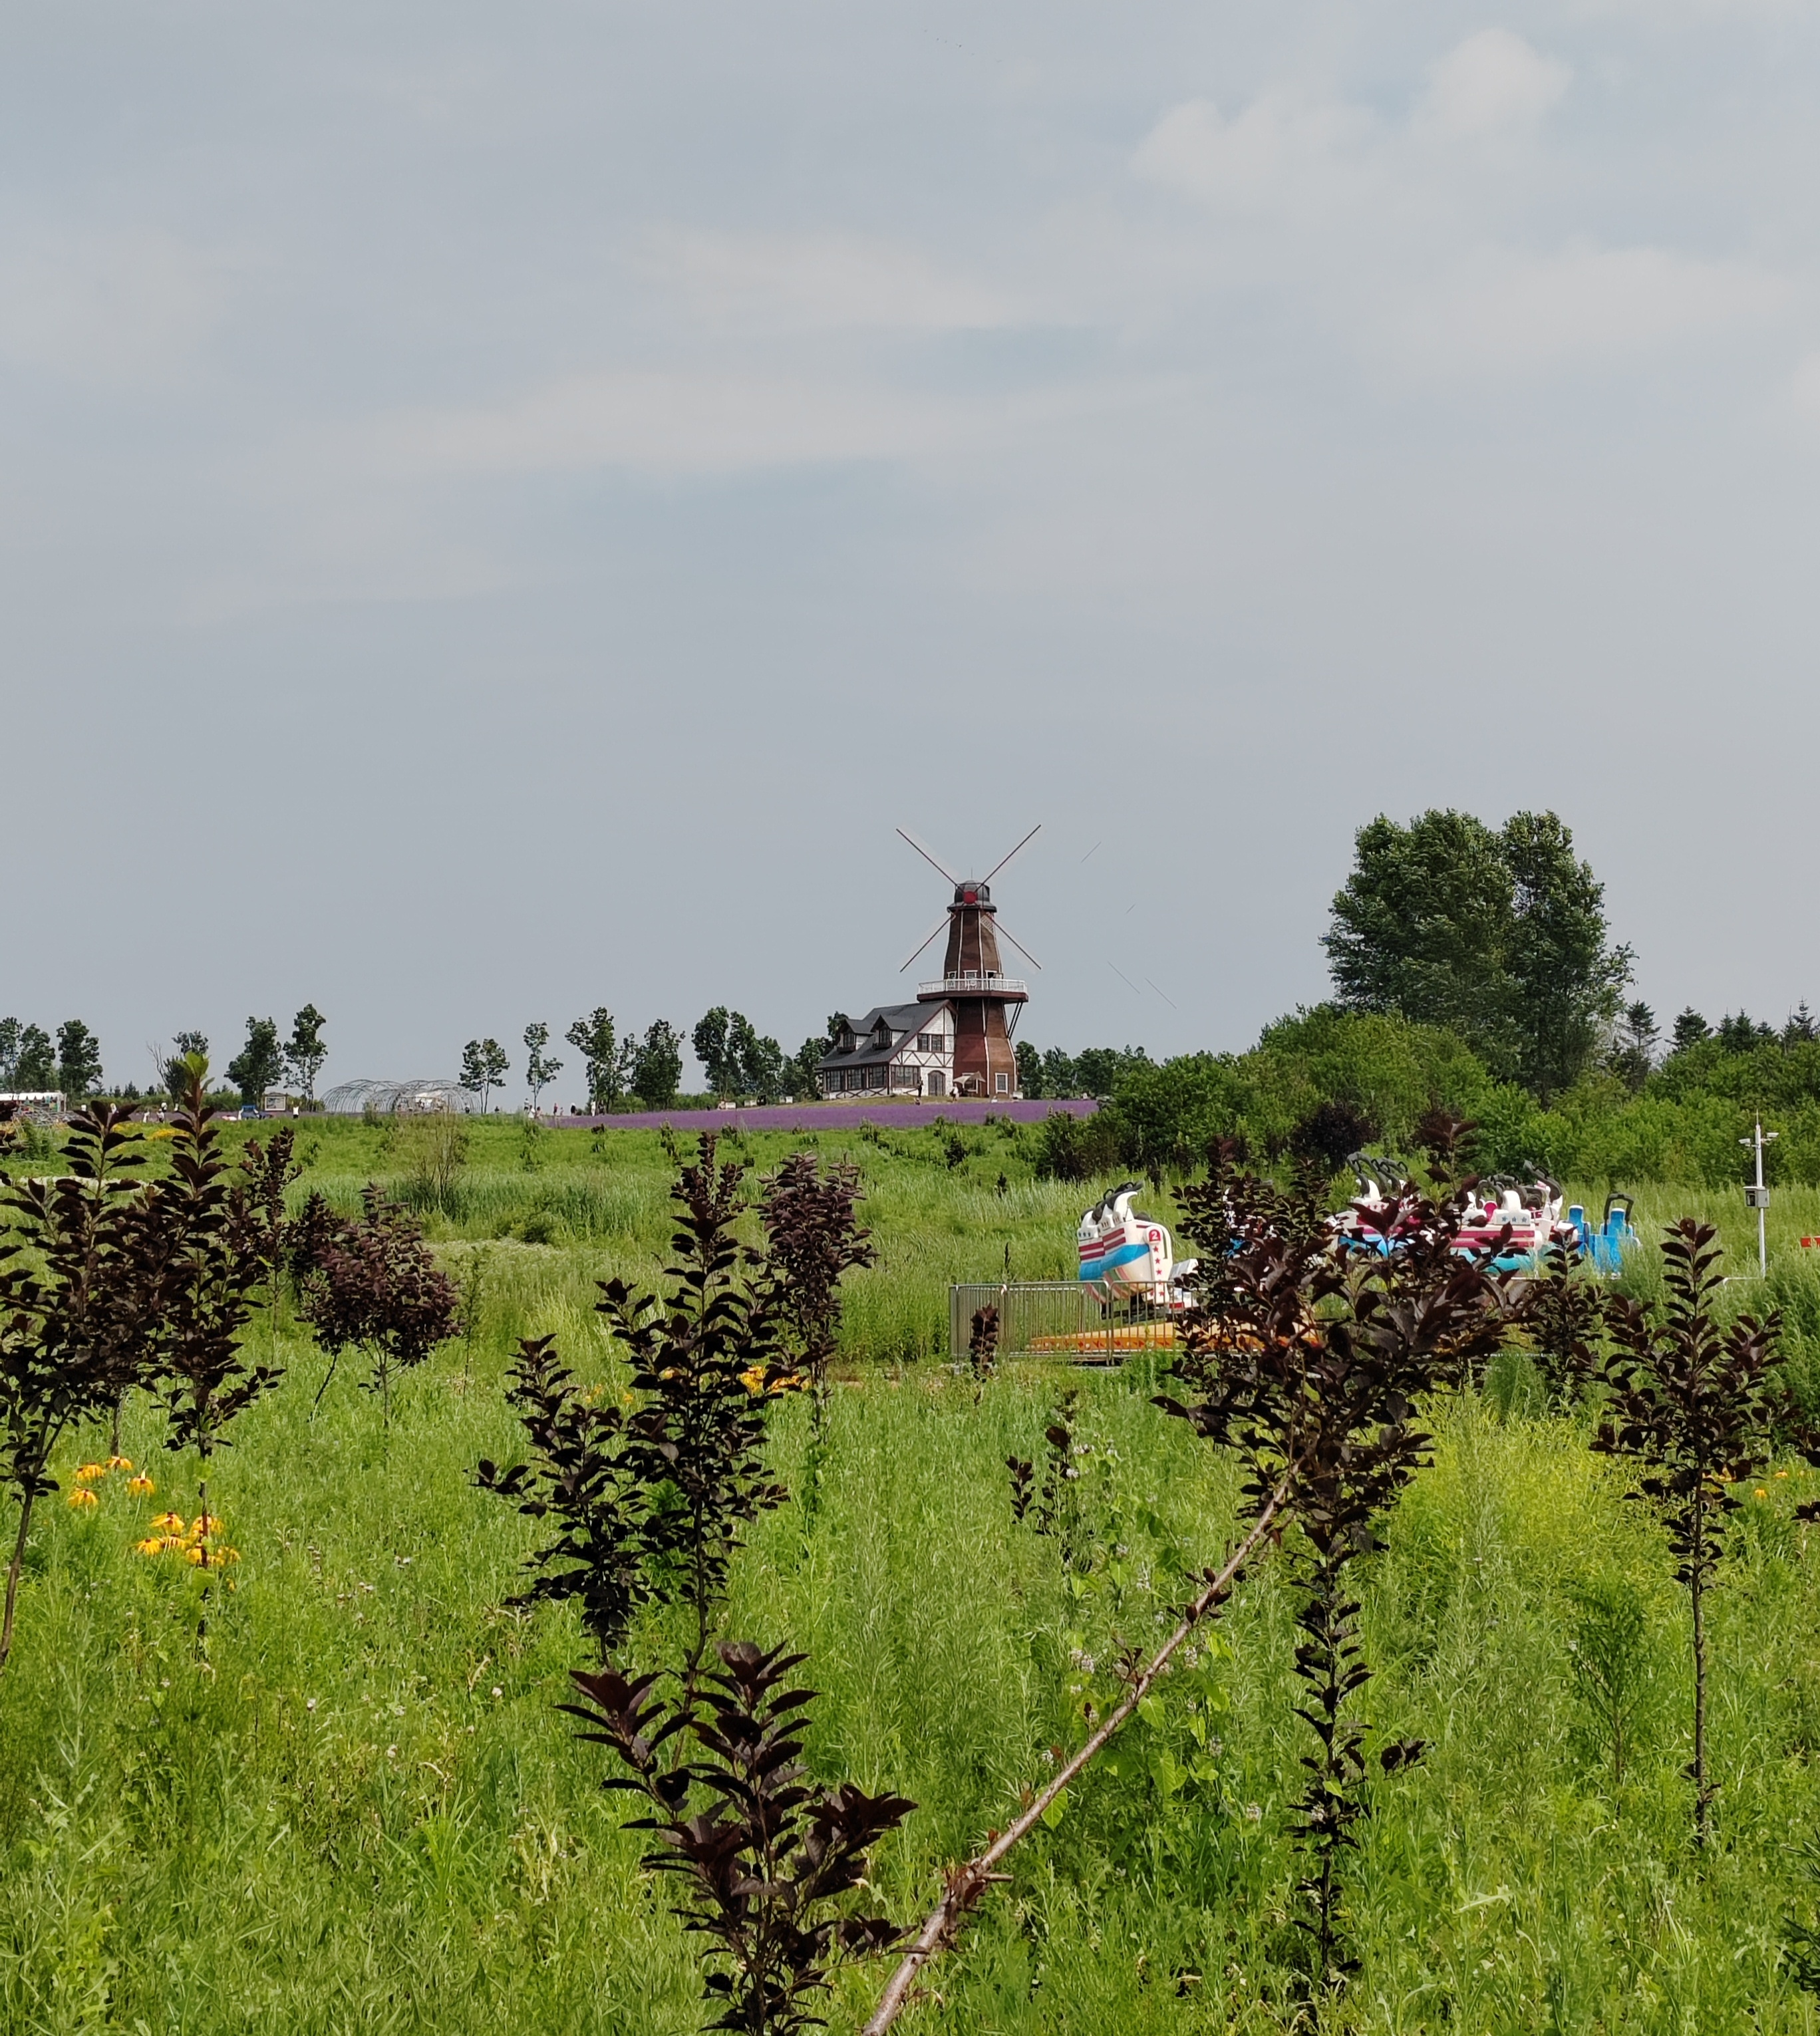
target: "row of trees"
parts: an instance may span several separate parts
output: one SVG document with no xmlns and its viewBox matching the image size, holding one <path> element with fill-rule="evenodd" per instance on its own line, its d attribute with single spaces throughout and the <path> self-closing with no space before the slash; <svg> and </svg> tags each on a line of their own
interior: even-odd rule
<svg viewBox="0 0 1820 2036">
<path fill-rule="evenodd" d="M 668 1020 L 655 1020 L 644 1031 L 621 1036 L 614 1012 L 603 1005 L 574 1020 L 563 1036 L 579 1056 L 591 1113 L 609 1114 L 633 1099 L 649 1110 L 668 1107 L 677 1099 L 683 1067 L 684 1038 Z M 811 1097 L 817 1093 L 816 1067 L 847 1020 L 840 1012 L 832 1015 L 826 1038 L 807 1039 L 797 1054 L 787 1059 L 776 1039 L 761 1035 L 745 1014 L 717 1005 L 698 1020 L 688 1041 L 704 1071 L 708 1091 L 718 1097 L 773 1102 L 785 1095 Z M 512 1058 L 497 1039 L 470 1039 L 463 1050 L 459 1084 L 486 1107 L 492 1092 L 512 1077 Z M 524 1031 L 525 1079 L 534 1109 L 566 1062 L 549 1054 L 550 1027 L 538 1020 Z"/>
<path fill-rule="evenodd" d="M 1025 1098 L 1110 1097 L 1120 1079 L 1131 1069 L 1153 1065 L 1142 1048 L 1087 1048 L 1073 1057 L 1060 1048 L 1051 1047 L 1040 1052 L 1029 1042 L 1021 1042 L 1015 1048 L 1020 1091 Z"/>
<path fill-rule="evenodd" d="M 17 1092 L 59 1092 L 74 1105 L 104 1091 L 104 1078 L 100 1043 L 85 1022 L 73 1018 L 59 1027 L 54 1042 L 43 1027 L 10 1016 L 0 1019 L 0 1088 Z M 327 1018 L 312 1003 L 297 1012 L 289 1039 L 281 1038 L 274 1019 L 248 1016 L 245 1045 L 226 1069 L 228 1078 L 246 1101 L 255 1104 L 289 1076 L 305 1099 L 312 1099 L 327 1050 L 323 1034 Z M 200 1031 L 178 1032 L 168 1046 L 153 1050 L 159 1083 L 173 1099 L 183 1093 L 190 1057 L 207 1058 L 210 1043 Z M 136 1100 L 138 1088 L 129 1084 L 121 1094 Z"/>
<path fill-rule="evenodd" d="M 640 1037 L 633 1033 L 620 1040 L 613 1013 L 605 1007 L 598 1007 L 570 1025 L 565 1037 L 580 1055 L 591 1110 L 609 1113 L 632 1095 L 651 1109 L 668 1107 L 676 1099 L 682 1068 L 682 1039 L 666 1020 L 655 1020 Z M 491 1092 L 509 1079 L 513 1068 L 509 1054 L 497 1039 L 489 1037 L 469 1040 L 463 1050 L 458 1083 L 486 1109 Z M 534 1110 L 541 1104 L 541 1095 L 566 1064 L 549 1054 L 550 1028 L 544 1021 L 534 1021 L 524 1030 L 525 1079 Z"/>
<path fill-rule="evenodd" d="M 245 1043 L 226 1069 L 228 1080 L 240 1092 L 244 1103 L 257 1106 L 266 1092 L 281 1087 L 288 1077 L 305 1101 L 314 1101 L 315 1084 L 328 1054 L 324 1035 L 327 1017 L 312 1003 L 296 1013 L 289 1039 L 282 1038 L 274 1018 L 247 1016 Z M 203 1035 L 191 1032 L 176 1036 L 175 1060 L 194 1054 L 207 1056 L 210 1044 Z M 173 1095 L 179 1091 L 168 1074 L 165 1086 Z"/>
<path fill-rule="evenodd" d="M 0 1019 L 0 1090 L 46 1093 L 58 1090 L 73 1101 L 79 1101 L 99 1090 L 104 1078 L 100 1041 L 84 1021 L 73 1018 L 59 1025 L 55 1039 L 41 1026 L 10 1016 Z"/>
</svg>

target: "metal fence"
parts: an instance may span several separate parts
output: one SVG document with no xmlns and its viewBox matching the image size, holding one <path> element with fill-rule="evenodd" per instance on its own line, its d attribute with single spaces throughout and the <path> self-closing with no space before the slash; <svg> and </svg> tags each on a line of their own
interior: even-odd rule
<svg viewBox="0 0 1820 2036">
<path fill-rule="evenodd" d="M 953 1285 L 950 1291 L 950 1352 L 957 1360 L 968 1355 L 975 1314 L 988 1306 L 998 1311 L 999 1354 L 1067 1356 L 1079 1363 L 1112 1364 L 1137 1351 L 1172 1348 L 1175 1340 L 1174 1321 L 1169 1306 L 1122 1292 L 1114 1299 L 1102 1282 L 1052 1281 L 1045 1282 L 977 1282 Z"/>
</svg>

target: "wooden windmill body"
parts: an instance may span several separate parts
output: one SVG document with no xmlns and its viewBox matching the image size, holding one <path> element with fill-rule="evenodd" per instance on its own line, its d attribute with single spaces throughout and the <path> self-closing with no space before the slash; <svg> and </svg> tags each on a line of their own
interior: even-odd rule
<svg viewBox="0 0 1820 2036">
<path fill-rule="evenodd" d="M 1005 974 L 1001 960 L 996 912 L 989 882 L 1040 829 L 1034 828 L 982 880 L 956 877 L 901 828 L 903 837 L 954 884 L 953 897 L 944 916 L 947 935 L 942 976 L 917 985 L 919 1003 L 949 1005 L 954 1020 L 953 1093 L 1010 1099 L 1018 1095 L 1019 1084 L 1012 1039 L 1029 989 L 1025 980 Z M 943 927 L 939 921 L 903 967 L 908 970 Z M 1006 936 L 1038 968 L 1041 966 L 1007 933 Z"/>
</svg>

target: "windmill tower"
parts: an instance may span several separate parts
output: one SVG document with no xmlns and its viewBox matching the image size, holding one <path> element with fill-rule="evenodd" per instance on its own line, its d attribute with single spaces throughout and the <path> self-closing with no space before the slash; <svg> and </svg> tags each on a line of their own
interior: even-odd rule
<svg viewBox="0 0 1820 2036">
<path fill-rule="evenodd" d="M 1000 933 L 1039 971 L 1042 964 L 997 922 L 997 909 L 991 899 L 990 883 L 1040 830 L 1039 823 L 980 880 L 957 877 L 901 827 L 899 834 L 953 886 L 953 900 L 899 971 L 907 971 L 946 927 L 947 939 L 942 976 L 917 983 L 918 1003 L 950 1005 L 955 1018 L 953 1080 L 955 1094 L 1010 1098 L 1019 1092 L 1013 1040 L 1019 1014 L 1029 994 L 1026 982 L 1003 973 L 998 944 Z"/>
</svg>

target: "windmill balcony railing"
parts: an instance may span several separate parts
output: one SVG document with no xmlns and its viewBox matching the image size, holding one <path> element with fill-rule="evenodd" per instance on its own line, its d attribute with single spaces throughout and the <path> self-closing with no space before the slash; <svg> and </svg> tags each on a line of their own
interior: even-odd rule
<svg viewBox="0 0 1820 2036">
<path fill-rule="evenodd" d="M 991 994 L 1025 997 L 1029 993 L 1026 980 L 991 971 L 967 971 L 919 982 L 917 986 L 919 997 L 938 997 L 944 996 Z"/>
</svg>

